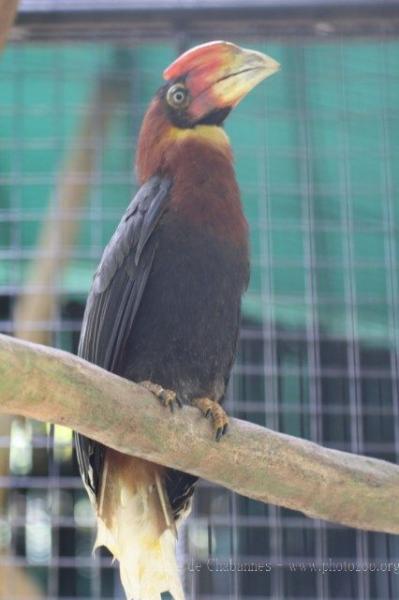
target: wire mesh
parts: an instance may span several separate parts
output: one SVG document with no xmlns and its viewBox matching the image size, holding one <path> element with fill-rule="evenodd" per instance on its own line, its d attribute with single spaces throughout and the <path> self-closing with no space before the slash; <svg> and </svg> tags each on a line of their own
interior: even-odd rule
<svg viewBox="0 0 399 600">
<path fill-rule="evenodd" d="M 251 229 L 252 279 L 245 301 L 239 350 L 226 405 L 232 415 L 336 448 L 394 461 L 399 459 L 398 372 L 398 248 L 399 68 L 399 43 L 392 37 L 394 21 L 363 23 L 368 14 L 362 13 L 341 36 L 333 23 L 316 21 L 305 32 L 281 13 L 277 35 L 242 17 L 219 28 L 218 36 L 266 51 L 281 62 L 284 70 L 257 90 L 230 117 L 227 127 L 235 152 L 238 177 Z M 135 190 L 132 158 L 143 111 L 160 82 L 162 70 L 182 47 L 204 41 L 190 20 L 167 25 L 174 35 L 142 33 L 133 23 L 103 22 L 97 38 L 94 16 L 87 42 L 84 23 L 46 35 L 25 20 L 25 38 L 10 45 L 0 62 L 0 330 L 12 334 L 21 325 L 13 318 L 21 297 L 40 294 L 57 300 L 40 323 L 24 323 L 25 331 L 47 332 L 53 345 L 76 351 L 85 298 L 100 253 Z M 393 599 L 399 596 L 399 542 L 394 536 L 362 532 L 305 518 L 302 514 L 254 502 L 202 481 L 197 491 L 193 513 L 180 542 L 179 552 L 188 595 L 194 599 Z M 123 598 L 118 575 L 106 551 L 91 556 L 94 519 L 77 471 L 69 430 L 17 419 L 1 424 L 0 523 L 0 575 L 6 598 Z M 31 264 L 41 264 L 58 256 L 50 278 L 37 279 Z M 57 233 L 55 246 L 42 236 L 44 228 Z"/>
</svg>

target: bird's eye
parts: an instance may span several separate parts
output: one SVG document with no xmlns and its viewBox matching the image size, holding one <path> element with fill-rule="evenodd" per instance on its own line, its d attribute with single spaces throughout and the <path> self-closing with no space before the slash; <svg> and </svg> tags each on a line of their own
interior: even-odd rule
<svg viewBox="0 0 399 600">
<path fill-rule="evenodd" d="M 181 84 L 176 84 L 169 89 L 166 97 L 168 104 L 174 107 L 181 107 L 187 104 L 188 97 L 188 93 L 185 87 Z"/>
</svg>

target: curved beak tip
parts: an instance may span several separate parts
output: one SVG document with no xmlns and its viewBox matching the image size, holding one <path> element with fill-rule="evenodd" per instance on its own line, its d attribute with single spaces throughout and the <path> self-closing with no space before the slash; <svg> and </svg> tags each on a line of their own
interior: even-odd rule
<svg viewBox="0 0 399 600">
<path fill-rule="evenodd" d="M 246 49 L 240 49 L 240 59 L 243 66 L 249 69 L 261 69 L 266 72 L 266 76 L 272 75 L 280 69 L 281 65 L 274 59 L 268 55 L 257 51 Z"/>
</svg>

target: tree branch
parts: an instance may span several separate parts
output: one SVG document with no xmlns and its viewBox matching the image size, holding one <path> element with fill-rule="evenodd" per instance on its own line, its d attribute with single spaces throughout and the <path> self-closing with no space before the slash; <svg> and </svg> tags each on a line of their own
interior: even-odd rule
<svg viewBox="0 0 399 600">
<path fill-rule="evenodd" d="M 383 461 L 324 448 L 307 441 L 271 431 L 233 418 L 228 435 L 219 443 L 212 441 L 210 425 L 195 408 L 187 407 L 170 415 L 144 388 L 118 377 L 67 353 L 0 335 L 0 412 L 15 414 L 68 426 L 122 452 L 195 474 L 253 499 L 301 511 L 307 515 L 363 529 L 399 534 L 399 467 Z"/>
<path fill-rule="evenodd" d="M 47 213 L 44 218 L 37 248 L 37 257 L 31 262 L 23 290 L 16 303 L 14 310 L 14 332 L 16 337 L 39 343 L 51 344 L 53 321 L 58 305 L 57 282 L 68 261 L 68 251 L 73 247 L 75 238 L 81 226 L 81 219 L 78 218 L 79 212 L 85 206 L 92 182 L 98 151 L 98 140 L 104 137 L 111 124 L 117 103 L 126 98 L 127 90 L 120 82 L 112 70 L 103 74 L 97 83 L 91 100 L 79 126 L 77 136 L 73 139 L 53 197 L 51 199 Z"/>
<path fill-rule="evenodd" d="M 5 44 L 11 28 L 18 8 L 19 0 L 0 0 L 0 51 Z"/>
</svg>

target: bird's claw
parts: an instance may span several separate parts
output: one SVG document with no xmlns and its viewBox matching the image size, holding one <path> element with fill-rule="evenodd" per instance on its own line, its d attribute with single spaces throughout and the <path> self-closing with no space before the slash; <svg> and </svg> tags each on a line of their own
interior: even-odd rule
<svg viewBox="0 0 399 600">
<path fill-rule="evenodd" d="M 181 401 L 173 390 L 165 389 L 160 385 L 154 383 L 150 381 L 144 381 L 139 383 L 149 391 L 154 394 L 164 407 L 169 407 L 172 413 L 173 412 L 176 404 L 181 409 L 183 405 Z"/>
<path fill-rule="evenodd" d="M 191 403 L 198 408 L 206 418 L 210 416 L 212 417 L 213 425 L 215 432 L 215 436 L 217 443 L 221 439 L 226 432 L 228 427 L 229 419 L 224 409 L 220 405 L 219 403 L 206 397 L 195 399 Z"/>
<path fill-rule="evenodd" d="M 228 428 L 228 423 L 226 423 L 221 427 L 219 427 L 216 431 L 216 439 L 217 443 L 226 433 Z"/>
</svg>

